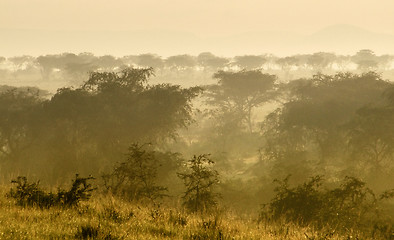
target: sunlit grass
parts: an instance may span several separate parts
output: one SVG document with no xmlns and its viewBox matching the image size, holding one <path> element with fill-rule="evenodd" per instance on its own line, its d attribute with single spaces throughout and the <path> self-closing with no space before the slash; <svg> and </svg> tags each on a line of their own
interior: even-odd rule
<svg viewBox="0 0 394 240">
<path fill-rule="evenodd" d="M 4 196 L 8 189 L 4 187 L 0 189 L 0 239 L 378 239 L 352 230 L 340 235 L 328 229 L 316 231 L 309 227 L 302 228 L 290 223 L 284 222 L 271 223 L 266 221 L 260 222 L 251 217 L 240 217 L 222 210 L 215 213 L 200 215 L 189 214 L 178 209 L 154 205 L 148 207 L 121 200 L 112 196 L 104 196 L 97 193 L 89 202 L 85 202 L 74 208 L 64 208 L 54 207 L 49 209 L 27 208 L 16 206 L 15 201 Z"/>
</svg>

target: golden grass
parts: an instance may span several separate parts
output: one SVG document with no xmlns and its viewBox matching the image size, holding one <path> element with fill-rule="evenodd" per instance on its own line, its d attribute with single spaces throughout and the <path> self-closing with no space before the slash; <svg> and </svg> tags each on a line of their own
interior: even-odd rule
<svg viewBox="0 0 394 240">
<path fill-rule="evenodd" d="M 23 208 L 15 205 L 15 201 L 4 197 L 7 189 L 2 188 L 0 199 L 0 239 L 246 239 L 353 239 L 377 239 L 354 233 L 350 230 L 346 234 L 338 235 L 327 229 L 323 231 L 315 231 L 308 227 L 302 228 L 290 223 L 278 223 L 258 222 L 251 218 L 243 218 L 224 212 L 207 215 L 191 215 L 179 210 L 166 207 L 160 207 L 156 206 L 146 207 L 118 199 L 111 196 L 96 195 L 88 202 L 82 203 L 79 207 L 70 209 L 54 208 L 49 209 Z"/>
</svg>

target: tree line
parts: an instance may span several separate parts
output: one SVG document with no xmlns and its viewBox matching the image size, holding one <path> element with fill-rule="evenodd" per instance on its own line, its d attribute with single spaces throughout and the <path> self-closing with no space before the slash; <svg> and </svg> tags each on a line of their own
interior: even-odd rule
<svg viewBox="0 0 394 240">
<path fill-rule="evenodd" d="M 244 69 L 248 70 L 263 69 L 269 72 L 279 74 L 285 79 L 290 79 L 297 78 L 300 74 L 304 76 L 311 73 L 322 72 L 327 72 L 332 73 L 338 71 L 358 70 L 361 71 L 388 71 L 392 70 L 394 56 L 387 54 L 378 56 L 371 50 L 367 49 L 363 49 L 352 55 L 339 55 L 327 52 L 318 52 L 310 54 L 302 54 L 280 57 L 271 54 L 251 55 L 245 55 L 230 57 L 217 56 L 209 52 L 204 52 L 196 56 L 185 54 L 171 56 L 164 58 L 156 54 L 127 55 L 122 57 L 115 57 L 110 55 L 96 56 L 91 53 L 83 53 L 77 54 L 71 53 L 67 53 L 44 55 L 36 57 L 30 56 L 0 57 L 0 76 L 12 80 L 31 78 L 40 78 L 43 80 L 63 80 L 67 81 L 71 84 L 77 85 L 86 80 L 89 72 L 98 71 L 117 71 L 129 67 L 138 67 L 142 68 L 153 67 L 161 78 L 166 79 L 170 78 L 185 77 L 182 73 L 187 72 L 189 79 L 191 74 L 200 75 L 199 79 L 207 76 L 203 73 L 210 75 L 219 70 L 239 70 Z"/>
<path fill-rule="evenodd" d="M 393 121 L 394 115 L 393 106 L 394 92 L 393 84 L 374 72 L 358 73 L 339 73 L 331 75 L 319 74 L 287 82 L 281 82 L 276 75 L 257 70 L 226 71 L 221 69 L 212 75 L 213 84 L 187 88 L 169 84 L 153 84 L 149 81 L 155 74 L 153 68 L 127 68 L 118 71 L 91 72 L 87 80 L 77 88 L 61 88 L 52 96 L 37 88 L 20 88 L 4 86 L 0 87 L 0 149 L 1 171 L 3 179 L 18 175 L 33 176 L 53 182 L 65 180 L 76 173 L 97 176 L 108 174 L 105 180 L 108 188 L 123 188 L 116 184 L 117 179 L 126 168 L 122 163 L 132 143 L 150 143 L 158 162 L 148 162 L 147 169 L 157 165 L 157 181 L 161 183 L 160 187 L 179 190 L 182 184 L 177 176 L 185 159 L 209 153 L 211 159 L 215 161 L 215 170 L 223 176 L 220 187 L 224 199 L 235 199 L 239 194 L 250 197 L 228 203 L 250 205 L 246 201 L 267 197 L 272 189 L 272 179 L 284 178 L 290 174 L 295 182 L 303 182 L 313 175 L 319 174 L 334 182 L 347 176 L 361 177 L 378 190 L 388 189 L 394 177 L 393 159 L 394 149 Z M 120 175 L 115 175 L 107 170 L 115 167 Z"/>
</svg>

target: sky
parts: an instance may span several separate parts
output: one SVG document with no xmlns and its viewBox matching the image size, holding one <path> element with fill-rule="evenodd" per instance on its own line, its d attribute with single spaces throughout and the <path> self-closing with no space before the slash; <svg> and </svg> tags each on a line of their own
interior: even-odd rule
<svg viewBox="0 0 394 240">
<path fill-rule="evenodd" d="M 64 52 L 83 52 L 88 51 L 99 55 L 110 54 L 121 56 L 128 54 L 155 53 L 164 56 L 187 53 L 194 54 L 204 51 L 209 51 L 221 55 L 274 53 L 282 55 L 320 51 L 329 51 L 346 54 L 351 54 L 363 48 L 370 48 L 379 53 L 394 53 L 394 0 L 0 0 L 0 56 L 36 55 Z M 358 29 L 350 29 L 353 33 L 346 35 L 349 28 L 339 28 L 330 35 L 326 33 L 317 37 L 313 35 L 333 26 L 347 25 L 361 29 L 365 33 L 360 33 Z"/>
<path fill-rule="evenodd" d="M 290 31 L 305 34 L 311 33 L 327 26 L 337 24 L 349 24 L 364 28 L 371 31 L 389 34 L 394 34 L 394 0 L 388 0 L 234 0 L 0 0 L 0 28 L 11 29 L 77 30 L 91 30 L 114 30 L 131 31 L 149 29 L 161 29 L 190 32 L 200 37 L 222 36 L 254 31 Z"/>
</svg>

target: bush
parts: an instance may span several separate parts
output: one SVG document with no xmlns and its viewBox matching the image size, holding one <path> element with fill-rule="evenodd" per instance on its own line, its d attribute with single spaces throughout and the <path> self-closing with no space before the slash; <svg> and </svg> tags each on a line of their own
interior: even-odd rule
<svg viewBox="0 0 394 240">
<path fill-rule="evenodd" d="M 319 228 L 323 228 L 327 225 L 336 229 L 367 227 L 377 223 L 382 216 L 383 211 L 379 211 L 380 201 L 392 197 L 391 192 L 387 191 L 378 198 L 371 189 L 367 188 L 365 183 L 359 179 L 352 177 L 345 177 L 339 187 L 332 189 L 323 188 L 323 178 L 320 176 L 315 176 L 309 181 L 291 189 L 288 184 L 289 176 L 282 181 L 274 180 L 280 185 L 275 188 L 276 195 L 269 204 L 265 204 L 261 214 L 261 218 L 277 220 L 283 218 L 288 221 L 294 222 L 300 225 L 312 225 Z"/>
<path fill-rule="evenodd" d="M 104 184 L 108 191 L 110 191 L 115 194 L 125 197 L 131 200 L 141 201 L 146 199 L 152 201 L 162 198 L 166 195 L 167 188 L 156 184 L 158 176 L 158 170 L 161 165 L 165 165 L 161 172 L 165 175 L 174 168 L 174 164 L 178 159 L 178 155 L 173 153 L 162 153 L 147 149 L 147 144 L 142 145 L 136 144 L 130 145 L 126 161 L 122 162 L 115 167 L 111 173 L 103 175 Z M 166 176 L 162 176 L 163 179 Z"/>
<path fill-rule="evenodd" d="M 183 180 L 186 187 L 186 190 L 183 197 L 183 204 L 186 208 L 192 212 L 202 212 L 207 211 L 218 205 L 216 200 L 218 195 L 214 193 L 214 188 L 219 182 L 218 176 L 219 176 L 218 172 L 212 169 L 211 167 L 214 163 L 207 154 L 203 154 L 198 156 L 195 156 L 187 162 L 188 171 L 182 173 L 178 173 L 178 176 Z"/>
<path fill-rule="evenodd" d="M 67 207 L 76 206 L 82 200 L 89 200 L 94 189 L 87 181 L 94 179 L 93 177 L 82 178 L 77 175 L 75 179 L 73 180 L 71 188 L 67 191 L 59 188 L 57 194 L 50 192 L 46 192 L 39 188 L 39 181 L 34 183 L 29 183 L 26 177 L 22 176 L 17 177 L 17 179 L 11 181 L 11 183 L 17 184 L 16 189 L 11 188 L 10 192 L 8 194 L 9 197 L 16 199 L 18 205 L 23 206 L 31 206 L 43 208 L 48 208 L 54 206 L 63 206 Z"/>
</svg>

